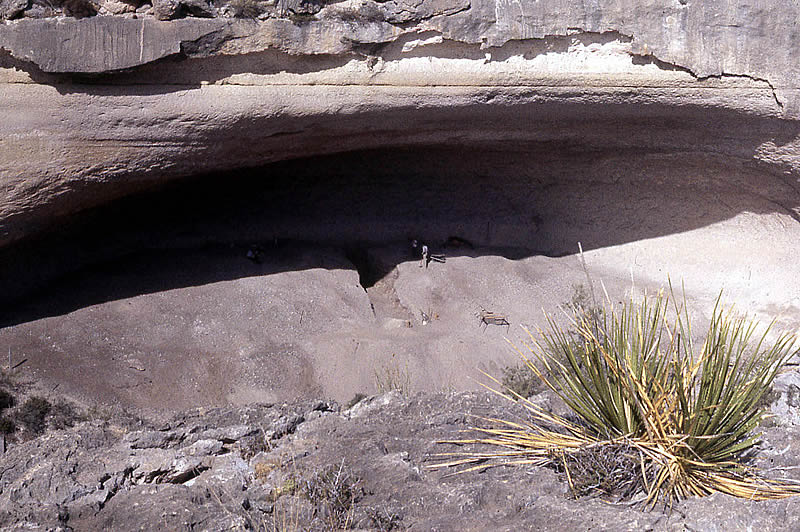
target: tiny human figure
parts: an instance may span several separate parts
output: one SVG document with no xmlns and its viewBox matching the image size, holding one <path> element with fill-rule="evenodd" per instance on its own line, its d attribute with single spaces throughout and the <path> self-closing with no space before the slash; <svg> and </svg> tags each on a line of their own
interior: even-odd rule
<svg viewBox="0 0 800 532">
<path fill-rule="evenodd" d="M 246 258 L 257 264 L 261 264 L 263 261 L 263 256 L 264 250 L 261 246 L 257 245 L 251 245 L 246 254 Z"/>
<path fill-rule="evenodd" d="M 441 254 L 431 254 L 429 246 L 415 239 L 411 243 L 411 252 L 413 257 L 420 258 L 420 268 L 425 267 L 426 269 L 431 261 L 440 262 L 445 262 L 446 260 L 445 256 Z"/>
</svg>

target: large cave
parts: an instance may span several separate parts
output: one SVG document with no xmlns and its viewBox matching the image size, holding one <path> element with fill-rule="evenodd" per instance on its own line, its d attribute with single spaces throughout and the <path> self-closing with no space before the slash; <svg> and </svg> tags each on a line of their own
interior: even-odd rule
<svg viewBox="0 0 800 532">
<path fill-rule="evenodd" d="M 253 167 L 188 176 L 75 214 L 44 233 L 5 248 L 2 263 L 7 302 L 0 337 L 42 380 L 58 382 L 71 393 L 96 400 L 155 407 L 281 399 L 320 393 L 342 400 L 375 387 L 376 374 L 393 365 L 406 369 L 418 390 L 471 387 L 479 369 L 496 374 L 513 360 L 501 337 L 524 338 L 520 325 L 539 325 L 542 307 L 552 311 L 571 298 L 576 286 L 593 283 L 598 297 L 624 298 L 633 290 L 659 289 L 672 279 L 700 306 L 711 304 L 719 291 L 765 316 L 781 312 L 786 325 L 800 319 L 794 285 L 793 243 L 798 235 L 796 208 L 800 203 L 793 176 L 754 157 L 766 135 L 777 147 L 792 139 L 785 122 L 721 110 L 621 105 L 541 107 L 531 104 L 461 110 L 433 109 L 424 115 L 454 137 L 442 142 L 407 142 L 399 126 L 396 141 L 369 149 L 294 159 Z M 482 328 L 476 314 L 483 308 L 506 315 L 514 328 Z M 410 245 L 415 238 L 446 258 L 422 268 Z M 580 244 L 584 252 L 585 270 L 577 254 Z"/>
<path fill-rule="evenodd" d="M 785 327 L 800 324 L 800 292 L 795 254 L 800 207 L 796 67 L 791 60 L 792 43 L 776 47 L 750 25 L 714 26 L 714 10 L 680 2 L 658 10 L 646 2 L 613 2 L 593 15 L 540 2 L 519 14 L 512 6 L 474 2 L 466 10 L 444 3 L 415 12 L 387 2 L 383 21 L 352 22 L 326 7 L 315 21 L 191 19 L 170 22 L 105 16 L 81 20 L 21 20 L 0 26 L 0 66 L 3 115 L 0 142 L 0 350 L 33 378 L 89 403 L 116 403 L 157 410 L 321 395 L 346 400 L 358 392 L 374 392 L 383 372 L 400 372 L 420 391 L 472 388 L 480 370 L 498 376 L 514 359 L 502 337 L 517 342 L 549 312 L 582 290 L 612 302 L 670 286 L 689 302 L 702 323 L 719 295 Z M 444 261 L 424 265 L 411 250 L 415 239 Z M 508 328 L 479 322 L 482 310 L 504 315 Z M 754 7 L 740 17 L 762 17 Z M 775 35 L 789 31 L 776 21 Z"/>
</svg>

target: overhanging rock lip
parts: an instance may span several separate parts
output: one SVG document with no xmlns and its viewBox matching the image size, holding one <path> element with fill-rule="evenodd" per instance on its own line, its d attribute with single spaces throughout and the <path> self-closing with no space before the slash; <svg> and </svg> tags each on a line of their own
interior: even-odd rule
<svg viewBox="0 0 800 532">
<path fill-rule="evenodd" d="M 296 55 L 345 54 L 362 45 L 383 44 L 396 38 L 403 31 L 387 23 L 370 23 L 358 27 L 339 21 L 317 21 L 299 25 L 284 19 L 273 19 L 261 22 L 241 19 L 211 19 L 189 18 L 172 21 L 160 21 L 153 19 L 128 19 L 110 16 L 82 19 L 48 19 L 9 21 L 0 25 L 0 50 L 5 50 L 15 59 L 33 64 L 45 74 L 95 74 L 112 73 L 136 68 L 185 51 L 187 55 L 202 57 L 218 54 L 237 55 L 273 49 Z M 230 41 L 236 41 L 236 46 L 226 45 Z"/>
<path fill-rule="evenodd" d="M 5 49 L 16 59 L 34 64 L 43 72 L 58 74 L 96 74 L 123 70 L 147 64 L 181 52 L 182 42 L 194 41 L 225 28 L 231 22 L 219 19 L 186 19 L 170 22 L 165 22 L 152 19 L 126 19 L 118 17 L 95 17 L 81 20 L 62 19 L 20 20 L 0 25 L 0 49 Z"/>
</svg>

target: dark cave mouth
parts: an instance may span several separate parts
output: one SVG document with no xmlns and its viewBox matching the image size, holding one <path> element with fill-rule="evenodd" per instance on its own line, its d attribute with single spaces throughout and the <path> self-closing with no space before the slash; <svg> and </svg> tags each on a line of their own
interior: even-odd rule
<svg viewBox="0 0 800 532">
<path fill-rule="evenodd" d="M 396 260 L 416 260 L 408 248 L 412 238 L 428 242 L 441 249 L 452 238 L 470 245 L 448 249 L 446 253 L 462 255 L 494 254 L 516 259 L 534 255 L 561 256 L 576 253 L 578 241 L 588 250 L 690 230 L 723 220 L 743 211 L 760 212 L 766 207 L 750 200 L 740 183 L 760 184 L 766 174 L 712 154 L 658 153 L 579 146 L 573 142 L 548 142 L 475 151 L 449 145 L 360 151 L 294 160 L 247 169 L 189 177 L 69 217 L 51 234 L 0 250 L 4 301 L 21 301 L 28 294 L 50 290 L 54 282 L 72 273 L 96 268 L 110 271 L 127 261 L 166 262 L 182 264 L 176 284 L 206 283 L 210 276 L 181 258 L 195 249 L 217 257 L 232 252 L 244 256 L 252 245 L 275 251 L 287 270 L 310 267 L 300 250 L 303 246 L 337 248 L 343 259 L 326 267 L 356 269 L 364 289 L 372 287 L 394 268 Z M 247 275 L 240 267 L 221 260 L 219 277 Z M 389 262 L 369 249 L 389 245 L 401 250 Z M 729 198 L 734 191 L 738 194 L 723 205 L 716 200 L 721 194 Z"/>
</svg>

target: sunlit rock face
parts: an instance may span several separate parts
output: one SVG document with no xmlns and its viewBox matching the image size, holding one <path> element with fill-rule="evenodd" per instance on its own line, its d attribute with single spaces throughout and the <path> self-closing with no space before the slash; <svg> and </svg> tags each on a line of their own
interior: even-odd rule
<svg viewBox="0 0 800 532">
<path fill-rule="evenodd" d="M 276 161 L 356 150 L 445 145 L 478 149 L 495 144 L 525 153 L 529 142 L 566 142 L 580 151 L 626 147 L 658 153 L 704 153 L 773 165 L 776 172 L 795 172 L 798 65 L 792 58 L 799 39 L 792 30 L 796 6 L 760 4 L 732 9 L 722 2 L 602 1 L 591 6 L 578 1 L 490 2 L 483 0 L 426 1 L 419 3 L 338 2 L 323 6 L 316 14 L 283 18 L 271 11 L 260 20 L 230 19 L 222 9 L 214 17 L 159 21 L 148 10 L 137 19 L 109 16 L 7 21 L 0 29 L 2 112 L 0 156 L 0 242 L 9 243 L 61 222 L 62 217 L 180 177 L 257 166 Z"/>
<path fill-rule="evenodd" d="M 276 4 L 253 19 L 231 18 L 224 5 L 204 16 L 165 20 L 190 11 L 137 8 L 137 15 L 33 19 L 24 9 L 0 25 L 0 265 L 1 341 L 28 356 L 37 375 L 89 396 L 157 406 L 272 400 L 319 391 L 342 398 L 372 385 L 375 371 L 401 358 L 426 389 L 467 386 L 466 369 L 496 370 L 507 362 L 496 340 L 474 326 L 479 307 L 505 312 L 515 327 L 570 298 L 571 286 L 587 279 L 575 255 L 580 241 L 592 272 L 616 295 L 683 279 L 690 298 L 706 311 L 720 290 L 764 316 L 781 312 L 787 326 L 800 324 L 800 288 L 796 288 L 800 159 L 797 6 L 776 1 L 732 8 L 724 1 L 486 1 L 360 2 L 348 0 L 300 13 Z M 424 240 L 448 262 L 421 269 L 408 247 L 412 239 Z M 85 381 L 101 367 L 107 378 Z"/>
</svg>

